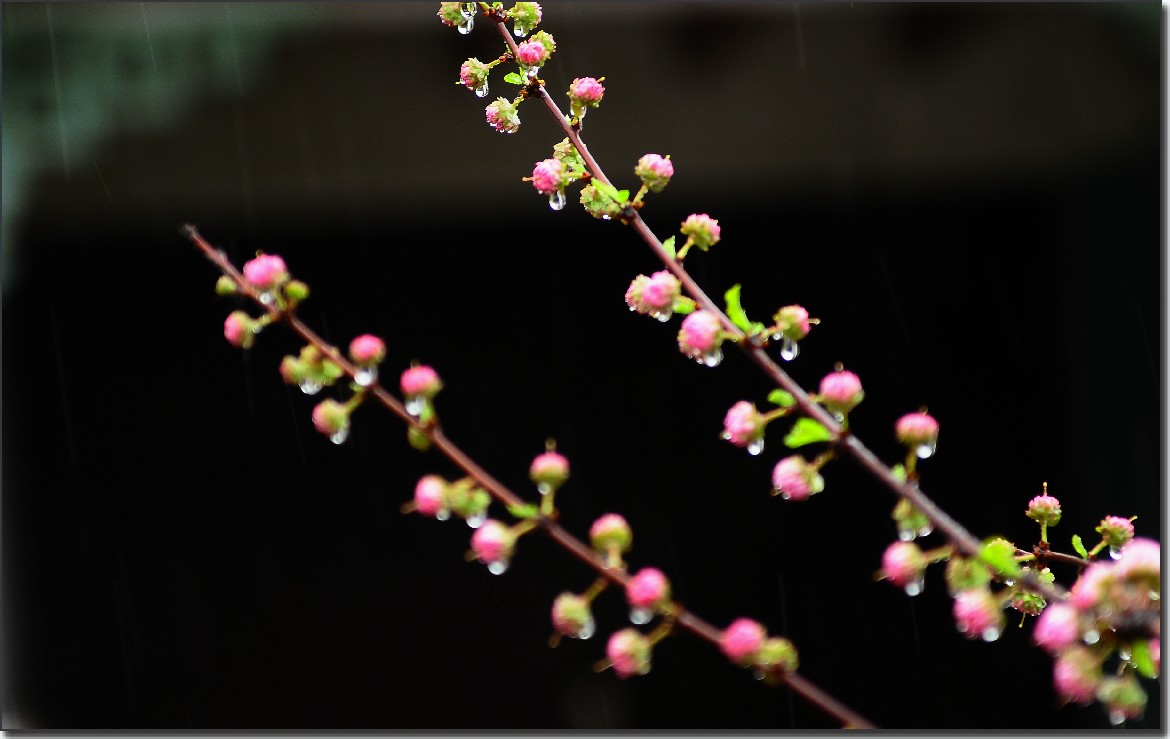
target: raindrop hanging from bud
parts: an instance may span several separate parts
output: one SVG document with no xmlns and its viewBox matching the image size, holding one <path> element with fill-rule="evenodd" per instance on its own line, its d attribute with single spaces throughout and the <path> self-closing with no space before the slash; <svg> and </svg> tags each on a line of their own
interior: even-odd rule
<svg viewBox="0 0 1170 739">
<path fill-rule="evenodd" d="M 357 384 L 362 387 L 367 387 L 376 382 L 378 375 L 377 367 L 363 367 L 356 370 L 354 375 L 354 379 Z"/>
<path fill-rule="evenodd" d="M 982 631 L 981 636 L 982 640 L 986 642 L 992 642 L 997 640 L 1001 634 L 1001 629 L 997 626 L 989 626 Z"/>
<path fill-rule="evenodd" d="M 299 383 L 299 387 L 302 392 L 307 395 L 313 395 L 319 392 L 323 386 L 321 383 L 306 378 Z"/>
<path fill-rule="evenodd" d="M 649 609 L 635 607 L 630 610 L 629 615 L 629 620 L 636 625 L 642 625 L 650 622 L 653 616 L 653 611 Z"/>
<path fill-rule="evenodd" d="M 574 636 L 574 637 L 582 640 L 586 640 L 592 637 L 596 632 L 596 625 L 594 620 L 591 618 L 585 622 Z"/>
<path fill-rule="evenodd" d="M 339 445 L 345 442 L 348 437 L 349 433 L 348 427 L 344 427 L 330 435 L 329 439 L 334 445 Z"/>
<path fill-rule="evenodd" d="M 723 358 L 723 354 L 720 348 L 717 348 L 697 359 L 700 363 L 708 367 L 714 367 L 719 365 Z"/>
<path fill-rule="evenodd" d="M 781 358 L 785 361 L 791 361 L 799 355 L 799 345 L 788 337 L 783 337 L 780 352 Z"/>
<path fill-rule="evenodd" d="M 565 207 L 566 199 L 563 189 L 560 189 L 549 195 L 549 207 L 555 211 L 560 211 Z"/>
<path fill-rule="evenodd" d="M 487 565 L 488 572 L 494 575 L 500 575 L 506 572 L 508 568 L 508 563 L 504 561 L 493 561 Z"/>
<path fill-rule="evenodd" d="M 762 438 L 751 440 L 746 448 L 749 454 L 753 456 L 759 455 L 764 449 L 764 439 Z"/>
<path fill-rule="evenodd" d="M 486 511 L 470 515 L 466 518 L 466 522 L 469 527 L 473 529 L 478 529 L 487 520 L 487 514 Z"/>
<path fill-rule="evenodd" d="M 924 578 L 920 576 L 920 577 L 907 583 L 903 588 L 905 593 L 909 596 L 913 597 L 921 593 L 924 588 Z"/>
<path fill-rule="evenodd" d="M 917 446 L 915 451 L 918 458 L 923 459 L 927 459 L 935 454 L 937 446 L 937 441 L 933 441 L 933 442 L 921 444 Z"/>
<path fill-rule="evenodd" d="M 482 98 L 487 96 L 489 92 L 489 87 L 486 79 L 481 86 L 475 88 L 474 92 L 477 97 Z"/>
</svg>

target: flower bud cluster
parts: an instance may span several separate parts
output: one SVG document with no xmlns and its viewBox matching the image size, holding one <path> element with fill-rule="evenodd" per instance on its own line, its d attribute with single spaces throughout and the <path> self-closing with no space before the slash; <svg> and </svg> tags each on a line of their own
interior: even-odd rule
<svg viewBox="0 0 1170 739">
<path fill-rule="evenodd" d="M 665 323 L 673 314 L 675 303 L 681 294 L 681 285 L 678 279 L 668 271 L 661 270 L 649 276 L 639 275 L 632 281 L 625 295 L 625 300 L 631 311 L 650 316 Z"/>
<path fill-rule="evenodd" d="M 781 637 L 769 637 L 765 628 L 758 622 L 745 618 L 740 618 L 733 621 L 720 635 L 720 648 L 730 661 L 743 667 L 754 669 L 757 678 L 772 682 L 782 679 L 786 674 L 796 670 L 799 665 L 798 653 L 793 644 L 788 640 Z"/>
</svg>

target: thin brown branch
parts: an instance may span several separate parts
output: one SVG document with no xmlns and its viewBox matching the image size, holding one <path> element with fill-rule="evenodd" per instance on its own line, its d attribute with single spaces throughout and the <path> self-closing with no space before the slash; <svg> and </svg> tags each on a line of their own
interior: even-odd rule
<svg viewBox="0 0 1170 739">
<path fill-rule="evenodd" d="M 524 500 L 488 473 L 446 436 L 438 424 L 424 424 L 407 412 L 403 404 L 380 385 L 375 383 L 364 390 L 404 422 L 425 436 L 431 444 L 499 502 L 509 506 L 525 504 Z M 354 379 L 357 368 L 335 347 L 327 343 L 293 313 L 262 302 L 259 296 L 225 254 L 205 240 L 193 225 L 184 225 L 180 230 L 208 259 L 235 282 L 238 290 L 275 319 L 284 323 L 303 339 L 311 344 L 341 368 L 347 377 Z M 630 578 L 626 570 L 607 567 L 605 560 L 590 547 L 550 517 L 540 516 L 536 519 L 540 529 L 564 549 L 612 583 L 625 587 Z M 794 691 L 850 727 L 873 729 L 875 725 L 801 676 L 791 672 L 783 680 Z M 677 603 L 672 603 L 675 624 L 718 647 L 722 631 Z"/>
</svg>

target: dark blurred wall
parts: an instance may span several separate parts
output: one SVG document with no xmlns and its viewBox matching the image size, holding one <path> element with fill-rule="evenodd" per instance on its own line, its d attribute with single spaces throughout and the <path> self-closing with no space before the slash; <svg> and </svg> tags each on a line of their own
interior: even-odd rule
<svg viewBox="0 0 1170 739">
<path fill-rule="evenodd" d="M 670 326 L 629 314 L 621 298 L 631 277 L 657 267 L 634 233 L 569 208 L 555 214 L 523 179 L 561 137 L 543 109 L 526 101 L 519 133 L 504 137 L 485 126 L 482 101 L 455 83 L 463 59 L 496 57 L 502 44 L 487 26 L 463 37 L 436 20 L 437 4 L 3 4 L 3 719 L 5 729 L 817 729 L 833 722 L 786 691 L 764 688 L 687 634 L 661 643 L 650 675 L 628 682 L 590 671 L 626 610 L 615 592 L 601 597 L 596 638 L 547 648 L 551 599 L 590 584 L 591 574 L 540 537 L 522 539 L 514 567 L 501 578 L 463 560 L 470 530 L 399 513 L 422 473 L 458 474 L 437 455 L 410 451 L 395 420 L 366 407 L 356 414 L 352 439 L 338 449 L 311 429 L 312 400 L 280 384 L 275 367 L 299 345 L 272 329 L 246 354 L 223 342 L 222 320 L 237 304 L 212 295 L 215 273 L 176 232 L 188 220 L 240 263 L 259 250 L 279 253 L 314 291 L 302 315 L 338 345 L 367 330 L 387 337 L 391 378 L 414 358 L 435 365 L 448 385 L 438 402 L 446 431 L 503 482 L 528 495 L 527 464 L 551 436 L 573 463 L 573 478 L 558 497 L 564 524 L 583 534 L 597 515 L 620 510 L 636 531 L 631 566 L 661 566 L 684 604 L 719 626 L 748 615 L 798 643 L 804 674 L 883 727 L 899 729 L 1065 729 L 1106 727 L 1101 708 L 1057 705 L 1047 657 L 1030 646 L 1030 623 L 987 645 L 957 635 L 940 572 L 915 600 L 871 578 L 892 535 L 890 494 L 845 461 L 826 468 L 826 492 L 801 505 L 769 496 L 769 469 L 784 452 L 778 427 L 757 459 L 718 440 L 723 413 L 740 398 L 762 403 L 770 387 L 739 354 L 711 371 L 679 357 Z M 642 213 L 662 238 L 692 211 L 719 218 L 724 241 L 687 263 L 713 296 L 740 282 L 752 317 L 798 302 L 822 319 L 790 371 L 808 388 L 840 361 L 860 375 L 868 393 L 850 423 L 884 460 L 898 458 L 890 427 L 898 415 L 926 404 L 943 426 L 938 456 L 924 463 L 923 489 L 979 536 L 1002 534 L 1027 547 L 1036 527 L 1021 514 L 1045 480 L 1066 511 L 1052 538 L 1065 550 L 1107 514 L 1137 516 L 1138 533 L 1162 538 L 1161 6 L 1156 4 L 974 4 L 546 3 L 544 23 L 559 47 L 542 75 L 558 101 L 575 76 L 606 76 L 606 100 L 587 116 L 584 137 L 613 180 L 633 187 L 632 166 L 644 152 L 671 154 L 677 177 Z M 1154 694 L 1141 728 L 1162 727 L 1161 697 Z"/>
</svg>

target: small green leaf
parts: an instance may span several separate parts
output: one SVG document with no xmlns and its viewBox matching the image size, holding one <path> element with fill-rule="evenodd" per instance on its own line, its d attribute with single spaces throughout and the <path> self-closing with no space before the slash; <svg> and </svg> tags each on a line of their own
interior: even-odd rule
<svg viewBox="0 0 1170 739">
<path fill-rule="evenodd" d="M 410 427 L 407 432 L 407 439 L 410 446 L 419 451 L 425 451 L 430 448 L 431 444 L 427 437 L 424 434 L 413 427 Z"/>
<path fill-rule="evenodd" d="M 662 243 L 662 247 L 671 258 L 676 257 L 675 242 L 675 236 L 672 235 Z"/>
<path fill-rule="evenodd" d="M 1158 670 L 1153 661 L 1149 646 L 1149 642 L 1145 640 L 1138 640 L 1130 643 L 1131 660 L 1134 666 L 1142 676 L 1155 680 L 1158 676 Z"/>
<path fill-rule="evenodd" d="M 522 519 L 534 519 L 539 516 L 537 504 L 526 503 L 524 504 L 508 504 L 507 509 L 515 518 Z"/>
<path fill-rule="evenodd" d="M 798 418 L 784 439 L 784 443 L 790 448 L 796 448 L 813 443 L 831 440 L 833 437 L 826 427 L 811 418 Z"/>
<path fill-rule="evenodd" d="M 904 465 L 900 464 L 895 464 L 891 470 L 892 475 L 900 482 L 906 482 L 906 471 Z M 904 501 L 906 499 L 900 499 Z"/>
<path fill-rule="evenodd" d="M 1088 559 L 1088 554 L 1086 549 L 1080 536 L 1076 534 L 1074 534 L 1071 539 L 1074 550 L 1084 559 Z"/>
<path fill-rule="evenodd" d="M 725 298 L 728 316 L 736 326 L 745 332 L 749 331 L 751 327 L 751 323 L 742 307 L 740 300 L 741 284 L 736 284 L 725 293 Z"/>
<path fill-rule="evenodd" d="M 627 188 L 616 192 L 616 200 L 620 203 L 624 204 L 628 201 L 630 192 Z"/>
<path fill-rule="evenodd" d="M 621 202 L 618 191 L 614 187 L 595 178 L 590 181 L 590 183 L 596 191 L 604 195 L 615 202 Z"/>
<path fill-rule="evenodd" d="M 505 75 L 504 80 L 506 82 L 517 85 L 522 85 L 526 83 L 523 78 L 518 72 L 512 72 Z"/>
<path fill-rule="evenodd" d="M 1015 547 L 1002 538 L 993 537 L 983 541 L 979 552 L 978 559 L 990 567 L 1001 576 L 1005 578 L 1013 579 L 1019 576 L 1019 567 L 1014 558 L 1015 552 Z"/>
<path fill-rule="evenodd" d="M 685 296 L 680 296 L 675 299 L 671 312 L 682 315 L 691 313 L 696 309 L 697 305 L 695 301 Z"/>
<path fill-rule="evenodd" d="M 775 389 L 768 394 L 767 399 L 769 402 L 782 407 L 791 407 L 795 405 L 796 401 L 793 395 L 781 389 Z"/>
</svg>

